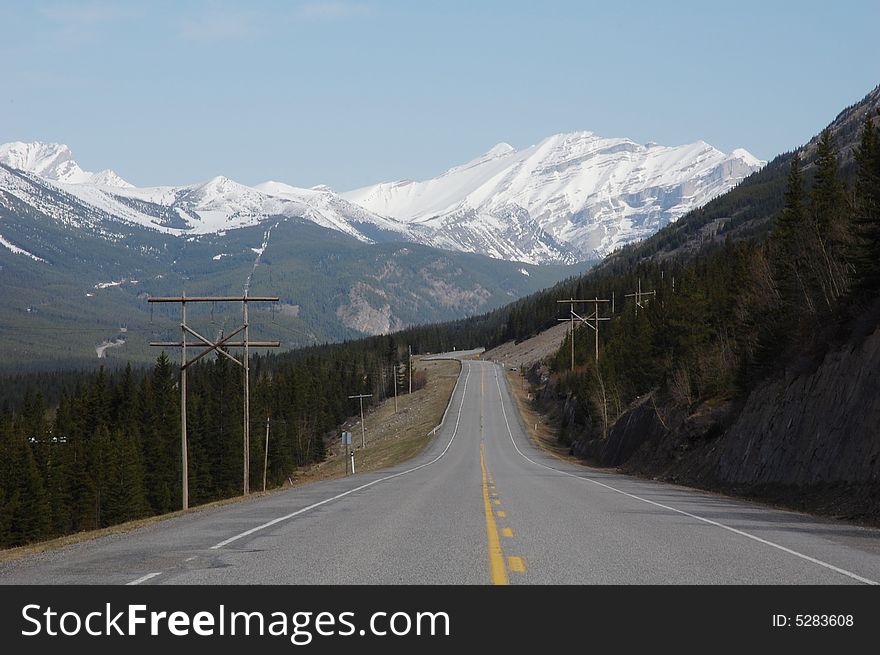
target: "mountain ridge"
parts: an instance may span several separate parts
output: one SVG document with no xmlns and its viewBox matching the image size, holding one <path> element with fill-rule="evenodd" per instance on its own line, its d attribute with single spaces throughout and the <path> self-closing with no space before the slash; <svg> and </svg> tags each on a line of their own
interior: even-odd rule
<svg viewBox="0 0 880 655">
<path fill-rule="evenodd" d="M 628 139 L 605 139 L 590 132 L 556 134 L 522 151 L 502 141 L 480 156 L 427 181 L 402 180 L 338 194 L 323 184 L 307 189 L 272 180 L 249 187 L 221 175 L 199 183 L 177 186 L 136 187 L 109 170 L 93 173 L 82 170 L 65 144 L 14 142 L 0 145 L 0 163 L 39 177 L 78 199 L 120 220 L 178 236 L 214 233 L 255 225 L 274 217 L 301 217 L 366 242 L 400 240 L 463 252 L 471 252 L 509 261 L 570 264 L 599 258 L 617 247 L 648 236 L 692 207 L 734 185 L 763 163 L 740 148 L 727 156 L 704 142 L 674 147 L 638 144 Z M 614 185 L 614 176 L 622 171 L 640 178 L 650 172 L 651 184 Z M 566 178 L 554 194 L 541 194 L 548 177 Z M 644 167 L 648 154 L 655 160 L 653 167 Z M 598 169 L 617 166 L 608 176 Z M 411 207 L 401 211 L 401 198 Z"/>
</svg>

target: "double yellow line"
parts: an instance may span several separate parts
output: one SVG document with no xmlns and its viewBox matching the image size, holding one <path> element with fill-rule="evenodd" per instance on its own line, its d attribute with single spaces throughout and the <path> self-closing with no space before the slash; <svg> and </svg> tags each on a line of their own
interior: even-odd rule
<svg viewBox="0 0 880 655">
<path fill-rule="evenodd" d="M 492 584 L 499 585 L 507 585 L 509 581 L 503 553 L 501 547 L 499 534 L 494 514 L 490 500 L 487 469 L 485 464 L 484 445 L 480 443 L 480 453 L 482 473 L 482 485 L 488 544 L 488 549 Z"/>
</svg>

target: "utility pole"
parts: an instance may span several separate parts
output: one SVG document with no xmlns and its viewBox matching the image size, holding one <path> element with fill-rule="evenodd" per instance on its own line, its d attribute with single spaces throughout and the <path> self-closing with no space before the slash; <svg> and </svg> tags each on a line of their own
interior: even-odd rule
<svg viewBox="0 0 880 655">
<path fill-rule="evenodd" d="M 575 356 L 574 335 L 576 327 L 575 321 L 577 320 L 588 325 L 596 331 L 596 359 L 598 362 L 598 321 L 611 320 L 606 317 L 599 317 L 598 308 L 599 303 L 613 302 L 613 300 L 593 298 L 595 299 L 576 299 L 570 298 L 566 299 L 557 300 L 557 303 L 568 303 L 570 306 L 570 314 L 569 318 L 559 318 L 556 320 L 570 322 L 571 360 L 571 370 L 573 371 L 575 367 Z M 594 313 L 586 317 L 580 316 L 575 310 L 575 304 L 581 304 L 584 303 L 594 303 Z M 593 325 L 588 322 L 593 320 Z"/>
<path fill-rule="evenodd" d="M 394 389 L 395 415 L 398 411 L 398 379 L 399 367 L 398 363 L 395 363 L 394 368 L 393 382 L 394 386 Z"/>
<path fill-rule="evenodd" d="M 409 383 L 409 394 L 412 394 L 412 349 L 411 344 L 408 348 L 408 361 Z"/>
<path fill-rule="evenodd" d="M 644 309 L 646 300 L 649 297 L 656 297 L 656 290 L 642 292 L 641 281 L 639 277 L 638 284 L 638 289 L 635 293 L 625 294 L 625 297 L 633 297 L 635 300 L 635 314 L 638 315 L 639 308 Z M 673 279 L 673 286 L 674 284 L 674 277 Z"/>
<path fill-rule="evenodd" d="M 215 352 L 228 358 L 242 368 L 244 377 L 243 495 L 249 495 L 249 451 L 250 437 L 249 410 L 249 347 L 280 347 L 280 341 L 249 341 L 248 302 L 277 302 L 279 297 L 257 296 L 209 296 L 199 296 L 187 297 L 184 292 L 180 297 L 153 297 L 148 299 L 148 303 L 181 303 L 181 342 L 150 342 L 150 346 L 163 348 L 174 347 L 181 348 L 180 388 L 181 392 L 182 500 L 182 509 L 188 509 L 188 454 L 186 396 L 186 371 L 193 364 L 210 353 Z M 215 342 L 201 335 L 188 325 L 186 310 L 187 303 L 204 303 L 207 302 L 242 302 L 244 323 L 228 335 Z M 187 348 L 190 344 L 206 348 L 192 359 L 188 359 Z M 243 359 L 239 360 L 224 349 L 237 346 L 243 349 Z M 238 334 L 242 334 L 242 341 L 231 341 Z M 199 341 L 187 341 L 188 334 L 194 337 Z"/>
<path fill-rule="evenodd" d="M 186 373 L 187 351 L 186 328 L 186 295 L 184 290 L 182 294 L 181 307 L 181 332 L 182 336 L 181 347 L 180 389 L 181 395 L 180 405 L 181 419 L 181 442 L 182 464 L 182 509 L 187 510 L 189 505 L 188 500 L 188 447 L 186 397 L 187 378 Z"/>
<path fill-rule="evenodd" d="M 586 302 L 594 304 L 594 310 L 592 314 L 585 319 L 582 319 L 588 326 L 594 329 L 595 343 L 595 359 L 598 365 L 599 355 L 599 322 L 610 320 L 610 317 L 599 317 L 599 303 L 605 303 L 610 302 L 606 299 L 601 299 L 595 298 L 592 300 L 584 301 Z M 592 320 L 593 324 L 588 323 Z"/>
<path fill-rule="evenodd" d="M 264 454 L 264 466 L 263 473 L 262 490 L 265 494 L 267 484 L 268 450 L 269 442 L 270 418 L 267 414 L 266 423 L 265 445 Z"/>
<path fill-rule="evenodd" d="M 359 399 L 360 408 L 360 412 L 362 431 L 362 448 L 365 448 L 365 428 L 364 419 L 363 402 L 364 398 L 372 397 L 372 394 L 361 394 L 357 395 L 351 395 L 347 397 L 350 399 Z"/>
</svg>

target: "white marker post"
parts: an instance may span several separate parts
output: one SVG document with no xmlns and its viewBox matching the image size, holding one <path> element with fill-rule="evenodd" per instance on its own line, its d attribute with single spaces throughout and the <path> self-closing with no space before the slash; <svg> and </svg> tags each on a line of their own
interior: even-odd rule
<svg viewBox="0 0 880 655">
<path fill-rule="evenodd" d="M 341 435 L 342 448 L 343 454 L 347 451 L 347 447 L 351 445 L 352 435 L 350 431 L 343 431 Z M 348 466 L 349 466 L 348 458 L 346 458 L 346 476 L 349 472 Z"/>
</svg>

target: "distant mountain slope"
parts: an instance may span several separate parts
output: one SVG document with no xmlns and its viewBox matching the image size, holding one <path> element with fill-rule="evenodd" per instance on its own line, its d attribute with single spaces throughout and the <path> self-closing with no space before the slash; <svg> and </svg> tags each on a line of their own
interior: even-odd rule
<svg viewBox="0 0 880 655">
<path fill-rule="evenodd" d="M 163 309 L 151 316 L 146 299 L 148 295 L 190 293 L 239 293 L 251 275 L 251 293 L 277 293 L 283 300 L 277 308 L 255 308 L 252 312 L 254 333 L 281 340 L 288 347 L 380 333 L 418 323 L 446 320 L 488 310 L 584 269 L 520 264 L 397 241 L 368 243 L 300 217 L 282 216 L 267 217 L 259 224 L 228 231 L 179 237 L 170 231 L 157 231 L 132 222 L 120 221 L 117 216 L 37 176 L 0 165 L 0 335 L 0 365 L 7 368 L 89 365 L 98 361 L 98 355 L 115 360 L 146 361 L 156 355 L 145 344 L 152 338 L 176 338 L 176 318 Z M 191 309 L 192 316 L 214 335 L 236 322 L 237 307 Z"/>
<path fill-rule="evenodd" d="M 125 222 L 176 235 L 207 234 L 257 225 L 273 216 L 299 217 L 366 242 L 401 240 L 452 250 L 482 254 L 498 259 L 536 263 L 572 263 L 597 259 L 620 246 L 650 235 L 679 216 L 727 190 L 763 164 L 742 149 L 727 155 L 702 142 L 676 147 L 637 144 L 627 139 L 605 139 L 587 132 L 556 135 L 520 152 L 501 143 L 479 158 L 429 181 L 384 183 L 340 195 L 323 186 L 306 189 L 272 181 L 250 187 L 221 176 L 197 184 L 136 188 L 109 169 L 96 174 L 80 169 L 67 145 L 17 142 L 0 145 L 0 164 L 35 176 L 88 205 Z"/>
<path fill-rule="evenodd" d="M 386 182 L 344 193 L 343 197 L 377 214 L 388 216 L 445 236 L 460 249 L 483 249 L 494 256 L 504 257 L 505 249 L 531 261 L 578 259 L 604 255 L 625 244 L 642 239 L 691 210 L 725 192 L 765 164 L 741 148 L 728 155 L 703 142 L 674 147 L 636 143 L 628 139 L 600 137 L 587 131 L 555 135 L 520 152 L 502 142 L 480 157 L 430 180 Z M 503 247 L 490 239 L 502 226 L 514 224 L 533 228 L 507 238 Z"/>
<path fill-rule="evenodd" d="M 758 172 L 727 193 L 711 201 L 701 208 L 691 212 L 663 230 L 639 243 L 630 245 L 603 262 L 602 270 L 617 270 L 645 258 L 663 259 L 692 256 L 705 248 L 722 243 L 726 237 L 741 238 L 762 233 L 770 229 L 771 219 L 783 208 L 783 193 L 793 153 L 788 151 L 777 156 Z M 854 164 L 853 154 L 866 113 L 876 114 L 880 109 L 880 86 L 877 86 L 861 100 L 843 110 L 828 126 L 833 138 L 844 178 L 851 176 Z M 813 173 L 813 164 L 819 134 L 799 148 L 805 175 L 809 181 Z"/>
</svg>

